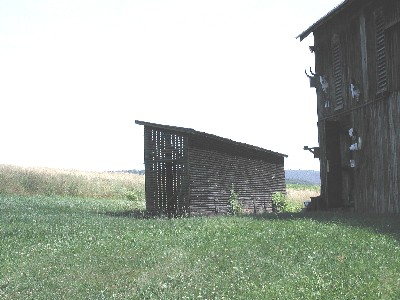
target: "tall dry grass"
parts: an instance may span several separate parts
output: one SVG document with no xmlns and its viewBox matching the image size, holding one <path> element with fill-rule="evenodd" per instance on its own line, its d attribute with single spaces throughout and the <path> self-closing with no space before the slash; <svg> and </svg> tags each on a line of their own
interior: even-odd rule
<svg viewBox="0 0 400 300">
<path fill-rule="evenodd" d="M 42 195 L 51 196 L 55 195 L 100 198 L 108 198 L 115 199 L 120 198 L 133 200 L 144 203 L 145 199 L 144 187 L 145 183 L 145 176 L 127 173 L 105 172 L 86 172 L 75 170 L 69 170 L 45 168 L 31 168 L 0 164 L 0 194 L 19 195 Z M 310 198 L 320 194 L 320 187 L 309 185 L 287 184 L 287 200 L 300 209 L 304 206 L 304 201 L 310 200 Z"/>
<path fill-rule="evenodd" d="M 126 173 L 106 172 L 86 172 L 74 170 L 68 170 L 45 168 L 35 168 L 21 167 L 9 165 L 0 165 L 0 194 L 27 195 L 45 195 L 50 196 L 54 195 L 103 198 L 138 198 L 134 200 L 139 200 L 144 197 L 144 175 L 139 175 Z"/>
<path fill-rule="evenodd" d="M 287 196 L 288 200 L 293 203 L 300 205 L 304 205 L 304 201 L 306 201 L 310 200 L 310 197 L 314 197 L 320 195 L 320 186 L 316 185 L 312 185 L 292 184 L 287 184 L 287 190 L 286 188 Z"/>
</svg>

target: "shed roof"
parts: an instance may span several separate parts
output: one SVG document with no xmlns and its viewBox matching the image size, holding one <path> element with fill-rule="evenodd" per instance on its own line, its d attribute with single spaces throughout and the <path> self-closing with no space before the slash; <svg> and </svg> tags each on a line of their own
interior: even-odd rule
<svg viewBox="0 0 400 300">
<path fill-rule="evenodd" d="M 347 9 L 348 6 L 354 2 L 358 1 L 360 0 L 346 0 L 344 1 L 329 12 L 323 17 L 316 22 L 307 29 L 297 36 L 296 38 L 300 38 L 300 42 L 301 41 L 307 37 L 311 32 L 313 32 L 319 27 L 323 25 L 345 9 Z"/>
<path fill-rule="evenodd" d="M 211 134 L 194 130 L 195 129 L 174 126 L 166 125 L 159 124 L 136 120 L 135 123 L 139 125 L 142 125 L 154 128 L 159 129 L 167 130 L 190 135 L 203 137 L 209 139 L 221 142 L 229 143 L 230 144 L 248 149 L 259 151 L 261 153 L 266 153 L 282 157 L 288 157 L 288 155 L 276 152 L 259 147 L 250 145 L 245 143 L 238 142 Z"/>
</svg>

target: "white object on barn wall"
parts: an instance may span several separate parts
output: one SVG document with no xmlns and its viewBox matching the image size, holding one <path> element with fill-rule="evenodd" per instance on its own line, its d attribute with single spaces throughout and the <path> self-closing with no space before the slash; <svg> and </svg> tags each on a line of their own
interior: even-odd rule
<svg viewBox="0 0 400 300">
<path fill-rule="evenodd" d="M 359 88 L 356 85 L 352 83 L 350 85 L 351 94 L 353 99 L 359 100 L 360 92 Z"/>
<path fill-rule="evenodd" d="M 325 75 L 321 75 L 320 77 L 320 81 L 323 92 L 327 94 L 328 92 L 329 84 L 327 80 L 326 81 L 326 77 Z"/>
</svg>

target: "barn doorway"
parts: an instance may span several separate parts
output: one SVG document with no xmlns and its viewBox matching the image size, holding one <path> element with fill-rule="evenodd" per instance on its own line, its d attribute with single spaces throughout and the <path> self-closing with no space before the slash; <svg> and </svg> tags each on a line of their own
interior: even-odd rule
<svg viewBox="0 0 400 300">
<path fill-rule="evenodd" d="M 341 162 L 340 139 L 340 135 L 341 127 L 339 122 L 335 121 L 326 121 L 325 124 L 326 149 L 327 169 L 327 184 L 326 188 L 327 204 L 328 208 L 338 208 L 343 206 L 342 191 L 342 169 Z"/>
</svg>

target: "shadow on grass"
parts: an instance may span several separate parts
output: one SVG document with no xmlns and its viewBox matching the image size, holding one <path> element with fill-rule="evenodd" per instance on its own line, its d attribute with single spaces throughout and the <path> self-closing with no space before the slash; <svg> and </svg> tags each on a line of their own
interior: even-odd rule
<svg viewBox="0 0 400 300">
<path fill-rule="evenodd" d="M 184 218 L 188 218 L 188 216 L 176 215 L 177 216 L 172 215 L 162 214 L 158 214 L 150 213 L 145 210 L 141 209 L 136 209 L 132 210 L 116 211 L 96 212 L 96 215 L 100 215 L 112 217 L 125 218 L 146 219 L 173 219 Z"/>
<path fill-rule="evenodd" d="M 334 223 L 354 227 L 358 227 L 370 230 L 377 233 L 390 235 L 400 242 L 400 215 L 387 215 L 365 214 L 361 214 L 349 212 L 342 212 L 321 211 L 317 212 L 284 213 L 272 213 L 241 215 L 241 217 L 250 218 L 257 220 L 294 220 L 307 219 L 322 223 Z M 97 212 L 98 215 L 120 218 L 151 219 L 169 219 L 165 216 L 160 216 L 148 213 L 146 210 L 138 210 L 115 211 L 103 212 Z"/>
<path fill-rule="evenodd" d="M 308 219 L 323 223 L 334 223 L 354 227 L 358 227 L 370 230 L 377 233 L 389 235 L 393 237 L 400 242 L 400 215 L 387 215 L 363 214 L 348 212 L 339 212 L 321 211 L 319 212 L 284 213 L 271 213 L 259 215 L 251 215 L 252 218 L 262 220 L 287 220 Z"/>
<path fill-rule="evenodd" d="M 150 215 L 144 210 L 136 209 L 138 210 L 115 211 L 97 212 L 96 214 L 110 217 L 123 218 L 129 218 L 142 219 L 146 219 L 150 217 Z"/>
</svg>

